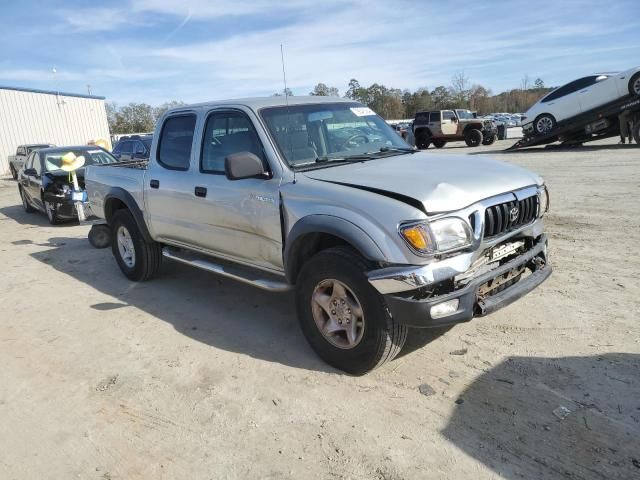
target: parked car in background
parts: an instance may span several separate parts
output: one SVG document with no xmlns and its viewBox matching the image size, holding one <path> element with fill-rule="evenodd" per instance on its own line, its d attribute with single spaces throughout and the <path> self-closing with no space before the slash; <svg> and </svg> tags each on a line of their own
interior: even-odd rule
<svg viewBox="0 0 640 480">
<path fill-rule="evenodd" d="M 77 213 L 74 200 L 72 197 L 73 187 L 67 171 L 62 170 L 62 157 L 70 152 L 77 157 L 84 156 L 84 165 L 76 173 L 80 187 L 84 189 L 84 177 L 85 167 L 96 164 L 105 164 L 116 163 L 117 159 L 104 149 L 94 146 L 72 146 L 40 149 L 32 151 L 27 158 L 24 167 L 18 174 L 18 187 L 24 209 L 29 213 L 40 211 L 46 214 L 51 224 L 57 224 L 64 220 L 77 219 Z"/>
<path fill-rule="evenodd" d="M 497 130 L 495 123 L 491 120 L 479 119 L 474 112 L 464 109 L 457 109 L 453 110 L 446 110 L 416 113 L 415 119 L 413 123 L 413 134 L 416 146 L 420 149 L 427 149 L 432 142 L 437 149 L 445 146 L 447 142 L 464 140 L 468 147 L 475 147 L 481 144 L 490 145 L 496 140 Z"/>
<path fill-rule="evenodd" d="M 12 156 L 9 156 L 9 165 L 12 176 L 16 180 L 19 172 L 23 167 L 26 159 L 31 152 L 38 149 L 43 148 L 52 147 L 55 145 L 49 144 L 27 144 L 25 145 L 21 145 L 17 147 L 16 154 Z"/>
<path fill-rule="evenodd" d="M 351 100 L 327 97 L 271 97 L 199 104 L 168 111 L 158 122 L 150 162 L 130 162 L 89 168 L 86 176 L 88 199 L 93 213 L 106 221 L 112 230 L 112 253 L 123 274 L 132 281 L 143 281 L 158 273 L 163 257 L 222 275 L 270 291 L 296 290 L 297 315 L 303 332 L 313 349 L 329 364 L 353 374 L 362 374 L 396 357 L 413 327 L 436 327 L 464 322 L 508 305 L 538 286 L 551 274 L 542 219 L 548 207 L 548 193 L 541 177 L 517 166 L 480 157 L 428 154 L 409 147 L 386 122 L 367 107 Z"/>
<path fill-rule="evenodd" d="M 149 160 L 149 157 L 153 135 L 134 135 L 132 136 L 122 137 L 113 149 L 112 152 L 113 156 L 120 161 L 145 160 Z"/>
<path fill-rule="evenodd" d="M 640 96 L 640 67 L 635 67 L 624 72 L 595 74 L 583 77 L 568 83 L 554 90 L 533 105 L 524 115 L 523 131 L 537 135 L 543 135 L 553 130 L 558 123 L 569 119 L 580 114 L 615 101 L 629 95 Z"/>
</svg>

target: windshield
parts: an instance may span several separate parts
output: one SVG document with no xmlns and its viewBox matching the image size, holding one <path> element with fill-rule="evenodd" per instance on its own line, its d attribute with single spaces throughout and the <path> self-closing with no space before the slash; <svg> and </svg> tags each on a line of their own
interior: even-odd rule
<svg viewBox="0 0 640 480">
<path fill-rule="evenodd" d="M 459 118 L 463 120 L 475 119 L 473 118 L 475 118 L 473 113 L 471 111 L 467 110 L 456 110 L 457 113 Z"/>
<path fill-rule="evenodd" d="M 62 157 L 70 152 L 71 152 L 77 157 L 83 156 L 85 160 L 83 166 L 110 164 L 119 161 L 109 153 L 103 150 L 97 149 L 93 150 L 66 150 L 47 153 L 45 156 L 44 161 L 46 171 L 54 173 L 60 171 L 61 171 Z"/>
<path fill-rule="evenodd" d="M 408 149 L 412 148 L 385 121 L 370 109 L 357 103 L 335 103 L 337 104 L 301 105 L 294 105 L 287 107 L 274 107 L 262 109 L 261 114 L 271 135 L 288 164 L 293 167 L 313 164 L 320 159 L 330 159 L 345 158 L 393 149 Z"/>
</svg>

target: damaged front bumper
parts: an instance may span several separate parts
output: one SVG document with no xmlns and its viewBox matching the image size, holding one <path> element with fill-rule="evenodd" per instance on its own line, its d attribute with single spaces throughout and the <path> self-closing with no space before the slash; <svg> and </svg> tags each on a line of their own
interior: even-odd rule
<svg viewBox="0 0 640 480">
<path fill-rule="evenodd" d="M 375 271 L 369 273 L 369 282 L 382 294 L 391 313 L 400 323 L 416 327 L 434 327 L 454 324 L 469 321 L 475 316 L 487 315 L 515 301 L 530 292 L 547 279 L 552 271 L 547 256 L 547 237 L 543 234 L 536 238 L 533 246 L 523 253 L 501 265 L 487 272 L 473 276 L 461 287 L 448 292 L 439 292 L 434 295 L 423 298 L 418 294 L 420 290 L 434 285 L 433 265 L 418 267 L 384 269 Z M 449 279 L 453 279 L 459 272 L 452 268 Z M 445 304 L 449 306 L 449 310 L 433 309 Z"/>
</svg>

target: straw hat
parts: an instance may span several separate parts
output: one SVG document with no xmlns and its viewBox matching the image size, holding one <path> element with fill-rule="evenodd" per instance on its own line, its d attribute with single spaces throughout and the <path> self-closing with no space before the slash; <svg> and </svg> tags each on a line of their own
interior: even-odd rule
<svg viewBox="0 0 640 480">
<path fill-rule="evenodd" d="M 70 172 L 76 170 L 80 168 L 84 165 L 85 161 L 84 156 L 76 156 L 73 152 L 69 152 L 61 157 L 61 162 L 60 169 L 64 171 Z"/>
</svg>

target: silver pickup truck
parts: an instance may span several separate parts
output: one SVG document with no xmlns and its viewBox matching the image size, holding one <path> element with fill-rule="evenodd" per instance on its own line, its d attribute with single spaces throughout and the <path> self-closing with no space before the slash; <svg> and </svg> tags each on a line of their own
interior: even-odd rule
<svg viewBox="0 0 640 480">
<path fill-rule="evenodd" d="M 445 156 L 414 150 L 372 110 L 354 101 L 323 97 L 274 97 L 204 103 L 171 110 L 160 119 L 154 136 L 150 161 L 88 167 L 85 178 L 91 210 L 110 225 L 113 255 L 122 271 L 130 280 L 143 281 L 158 273 L 163 257 L 217 273 L 271 291 L 295 289 L 300 327 L 314 350 L 331 365 L 354 374 L 362 374 L 396 357 L 405 342 L 409 328 L 451 325 L 485 315 L 513 302 L 542 283 L 551 273 L 542 218 L 550 203 L 542 178 L 522 168 L 476 156 Z"/>
</svg>

